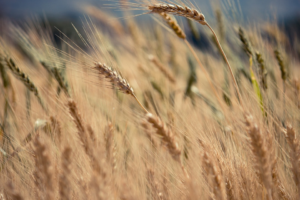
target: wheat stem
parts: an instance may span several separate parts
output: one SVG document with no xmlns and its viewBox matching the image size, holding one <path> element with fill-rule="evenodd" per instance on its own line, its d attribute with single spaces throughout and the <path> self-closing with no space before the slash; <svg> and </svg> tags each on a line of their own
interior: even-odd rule
<svg viewBox="0 0 300 200">
<path fill-rule="evenodd" d="M 135 95 L 133 88 L 130 85 L 117 71 L 103 63 L 103 64 L 99 62 L 100 63 L 95 63 L 95 67 L 94 68 L 109 81 L 112 85 L 112 86 L 116 86 L 117 89 L 126 94 L 133 96 L 138 103 L 145 112 L 148 113 L 148 112 L 140 102 Z"/>
<path fill-rule="evenodd" d="M 239 98 L 239 102 L 243 110 L 244 111 L 245 111 L 243 103 L 239 89 L 235 78 L 231 67 L 227 58 L 219 41 L 217 36 L 214 31 L 211 27 L 206 21 L 205 24 L 209 29 L 210 29 L 214 36 L 218 45 L 219 49 L 220 49 L 223 56 L 225 60 L 231 75 L 233 81 L 235 86 L 235 88 Z"/>
<path fill-rule="evenodd" d="M 148 111 L 141 103 L 137 98 L 134 93 L 133 95 L 132 95 L 137 102 L 143 110 L 147 113 L 150 113 Z"/>
</svg>

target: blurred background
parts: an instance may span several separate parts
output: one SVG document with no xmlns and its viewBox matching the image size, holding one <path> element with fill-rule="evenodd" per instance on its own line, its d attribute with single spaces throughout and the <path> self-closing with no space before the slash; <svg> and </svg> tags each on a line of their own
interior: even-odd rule
<svg viewBox="0 0 300 200">
<path fill-rule="evenodd" d="M 0 0 L 0 12 L 2 17 L 6 17 L 16 19 L 20 19 L 26 16 L 31 15 L 41 15 L 45 14 L 47 17 L 51 17 L 55 18 L 68 16 L 73 17 L 82 14 L 81 7 L 86 4 L 90 4 L 102 7 L 106 9 L 109 7 L 108 4 L 115 4 L 119 1 L 87 0 L 19 0 Z M 212 3 L 214 4 L 220 2 L 224 6 L 229 7 L 233 7 L 235 6 L 242 10 L 244 17 L 255 18 L 268 18 L 275 14 L 279 19 L 295 17 L 300 15 L 300 0 L 222 0 L 218 1 L 210 0 L 193 0 L 200 9 L 206 14 L 205 12 L 210 9 Z"/>
<path fill-rule="evenodd" d="M 0 0 L 0 22 L 0 34 L 5 28 L 4 22 L 11 21 L 18 24 L 24 24 L 29 21 L 36 18 L 46 20 L 51 27 L 56 27 L 66 33 L 73 31 L 71 24 L 72 22 L 76 27 L 80 27 L 82 18 L 86 15 L 83 9 L 86 5 L 92 5 L 103 11 L 107 12 L 117 17 L 122 20 L 122 10 L 120 6 L 118 6 L 118 0 L 107 1 L 101 0 Z M 213 25 L 216 18 L 214 14 L 216 9 L 222 9 L 228 20 L 242 24 L 249 23 L 258 25 L 257 24 L 268 21 L 273 23 L 277 23 L 281 30 L 285 31 L 289 36 L 294 35 L 300 35 L 300 0 L 191 0 L 204 14 L 209 23 Z M 137 21 L 141 21 L 149 19 L 150 15 L 143 15 L 133 18 Z M 140 11 L 134 11 L 131 7 L 132 15 L 137 15 L 146 12 L 141 9 Z M 148 22 L 154 22 L 151 18 Z"/>
</svg>

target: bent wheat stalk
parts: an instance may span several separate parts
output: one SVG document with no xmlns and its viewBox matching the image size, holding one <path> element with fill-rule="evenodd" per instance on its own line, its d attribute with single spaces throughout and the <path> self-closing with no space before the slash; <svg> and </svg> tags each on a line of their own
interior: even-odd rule
<svg viewBox="0 0 300 200">
<path fill-rule="evenodd" d="M 205 75 L 212 89 L 223 112 L 225 111 L 221 100 L 220 99 L 214 86 L 211 80 L 211 78 L 209 74 L 200 61 L 196 53 L 188 41 L 187 42 L 186 36 L 183 31 L 177 23 L 176 20 L 172 19 L 169 15 L 164 12 L 160 13 L 159 13 L 163 18 L 176 34 L 179 38 L 182 38 L 192 53 L 196 60 L 198 64 L 201 68 Z"/>
<path fill-rule="evenodd" d="M 155 116 L 150 113 L 149 112 L 146 116 L 146 120 L 156 129 L 156 134 L 162 137 L 162 139 L 167 146 L 168 149 L 170 154 L 173 158 L 176 161 L 180 163 L 181 167 L 186 178 L 189 179 L 189 176 L 187 171 L 183 165 L 181 160 L 180 158 L 182 150 L 180 148 L 178 143 L 175 139 L 175 137 L 173 133 L 160 118 Z"/>
<path fill-rule="evenodd" d="M 267 148 L 266 141 L 263 135 L 258 126 L 254 121 L 252 115 L 247 114 L 249 115 L 245 115 L 245 123 L 247 127 L 247 131 L 250 138 L 250 143 L 252 147 L 252 153 L 254 154 L 256 163 L 257 171 L 258 169 L 257 174 L 261 180 L 261 181 L 264 185 L 268 193 L 268 199 L 272 199 L 271 191 L 272 189 L 272 178 L 271 174 L 270 157 L 270 153 L 268 149 Z"/>
<path fill-rule="evenodd" d="M 165 4 L 155 4 L 153 5 L 149 5 L 147 9 L 151 11 L 151 13 L 157 13 L 159 14 L 164 12 L 165 13 L 181 16 L 194 20 L 202 25 L 206 25 L 210 30 L 213 34 L 215 38 L 219 48 L 225 60 L 231 75 L 232 79 L 234 83 L 237 94 L 238 94 L 239 102 L 244 112 L 244 107 L 237 83 L 235 78 L 230 64 L 227 58 L 219 41 L 217 36 L 214 31 L 205 19 L 204 15 L 195 9 L 192 9 L 188 7 L 183 7 L 179 5 Z"/>
<path fill-rule="evenodd" d="M 21 69 L 17 67 L 14 61 L 10 58 L 6 58 L 5 61 L 8 67 L 12 72 L 16 78 L 20 80 L 29 91 L 33 92 L 41 106 L 46 113 L 48 113 L 48 110 L 44 103 L 44 102 L 41 97 L 37 88 L 35 85 L 29 78 Z"/>
<path fill-rule="evenodd" d="M 106 65 L 99 62 L 97 63 L 95 63 L 95 65 L 94 69 L 96 69 L 101 75 L 105 76 L 105 78 L 109 80 L 110 83 L 123 93 L 128 94 L 134 97 L 134 98 L 143 110 L 147 113 L 149 113 L 146 109 L 140 102 L 137 98 L 132 87 L 130 85 L 119 73 L 112 68 Z"/>
</svg>

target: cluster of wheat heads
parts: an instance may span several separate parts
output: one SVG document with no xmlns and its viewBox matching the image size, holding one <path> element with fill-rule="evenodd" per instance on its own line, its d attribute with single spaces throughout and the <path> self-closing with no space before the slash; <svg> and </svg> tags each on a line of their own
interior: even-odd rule
<svg viewBox="0 0 300 200">
<path fill-rule="evenodd" d="M 101 24 L 109 29 L 109 34 L 97 26 L 97 17 L 103 23 L 103 16 L 109 16 L 96 8 L 84 7 L 88 13 L 95 16 L 95 20 L 85 19 L 83 32 L 75 29 L 76 35 L 71 40 L 62 32 L 57 36 L 67 45 L 57 48 L 49 37 L 50 33 L 37 25 L 22 29 L 10 23 L 0 39 L 0 141 L 0 199 L 209 199 L 299 199 L 300 191 L 299 92 L 299 61 L 290 51 L 289 44 L 278 47 L 276 43 L 283 38 L 276 38 L 272 41 L 262 37 L 267 33 L 263 27 L 254 30 L 250 25 L 236 31 L 234 21 L 219 20 L 217 25 L 227 29 L 220 33 L 201 31 L 201 39 L 228 33 L 232 36 L 222 38 L 222 48 L 217 39 L 212 39 L 209 44 L 216 53 L 221 53 L 220 58 L 210 52 L 200 51 L 188 42 L 190 31 L 175 20 L 174 15 L 193 20 L 201 25 L 208 25 L 206 17 L 195 7 L 177 3 L 138 2 L 134 3 L 123 1 L 125 11 L 134 7 L 146 10 L 148 15 L 156 15 L 157 19 L 171 28 L 169 32 L 154 23 L 155 32 L 147 26 L 137 23 L 131 18 L 123 24 L 116 19 L 111 19 L 117 26 L 106 23 Z M 230 68 L 234 89 L 226 80 L 229 71 L 223 69 L 224 63 Z M 250 64 L 242 49 L 252 58 Z M 224 93 L 228 99 L 218 98 Z M 283 32 L 275 35 L 284 37 Z"/>
</svg>

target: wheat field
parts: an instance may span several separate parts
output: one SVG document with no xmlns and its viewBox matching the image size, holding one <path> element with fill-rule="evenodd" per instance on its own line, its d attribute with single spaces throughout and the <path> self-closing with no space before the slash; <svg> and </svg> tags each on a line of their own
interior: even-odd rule
<svg viewBox="0 0 300 200">
<path fill-rule="evenodd" d="M 143 0 L 134 2 L 120 1 L 112 4 L 124 12 L 124 17 L 118 18 L 96 7 L 86 5 L 82 10 L 82 27 L 74 26 L 72 36 L 47 24 L 41 26 L 40 19 L 28 21 L 23 26 L 7 21 L 5 30 L 0 31 L 0 126 L 0 200 L 45 199 L 75 199 L 133 199 L 162 200 L 177 199 L 300 199 L 300 147 L 299 134 L 300 126 L 299 81 L 300 73 L 299 62 L 294 41 L 273 21 L 262 20 L 257 22 L 241 23 L 231 18 L 227 9 L 212 4 L 213 15 L 204 16 L 205 10 L 200 11 L 201 6 L 190 2 L 174 1 L 163 2 Z M 152 17 L 150 22 L 140 23 L 133 13 L 136 9 Z"/>
</svg>

